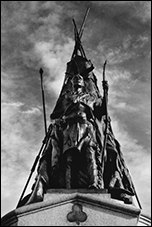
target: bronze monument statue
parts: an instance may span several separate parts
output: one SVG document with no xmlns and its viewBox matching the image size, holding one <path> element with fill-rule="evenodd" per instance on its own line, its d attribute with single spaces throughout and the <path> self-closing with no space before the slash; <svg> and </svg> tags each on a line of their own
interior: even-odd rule
<svg viewBox="0 0 152 227">
<path fill-rule="evenodd" d="M 103 97 L 100 93 L 97 83 L 97 79 L 93 71 L 94 67 L 90 60 L 88 60 L 82 47 L 81 40 L 84 22 L 79 32 L 78 31 L 74 20 L 73 20 L 75 32 L 75 45 L 71 60 L 67 64 L 64 83 L 60 94 L 54 109 L 50 117 L 52 119 L 46 136 L 45 147 L 41 156 L 37 170 L 37 176 L 30 195 L 21 201 L 20 205 L 28 204 L 43 200 L 44 193 L 49 189 L 96 189 L 107 189 L 113 198 L 121 200 L 128 204 L 132 204 L 132 197 L 136 193 L 128 170 L 125 164 L 119 143 L 115 137 L 112 130 L 111 121 L 107 111 L 108 83 L 105 79 L 105 74 L 102 82 L 103 88 Z M 104 73 L 105 69 L 106 62 L 104 65 Z"/>
</svg>

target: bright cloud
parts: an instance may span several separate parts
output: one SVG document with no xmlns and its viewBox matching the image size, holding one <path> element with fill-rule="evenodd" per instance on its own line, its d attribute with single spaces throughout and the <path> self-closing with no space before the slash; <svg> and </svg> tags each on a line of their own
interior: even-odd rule
<svg viewBox="0 0 152 227">
<path fill-rule="evenodd" d="M 44 42 L 36 43 L 35 46 L 35 50 L 37 54 L 38 55 L 39 55 L 43 65 L 48 69 L 48 76 L 49 77 L 45 78 L 45 86 L 49 92 L 53 90 L 56 94 L 59 94 L 59 92 L 61 89 L 63 82 L 65 74 L 66 68 L 66 63 L 69 61 L 72 54 L 72 51 L 74 47 L 74 43 L 73 40 L 69 39 L 67 39 L 67 43 L 66 41 L 63 45 L 58 44 L 56 46 L 55 43 L 52 41 L 48 43 Z"/>
<path fill-rule="evenodd" d="M 38 140 L 39 136 L 38 134 L 40 130 L 38 126 L 34 126 L 35 122 L 35 118 L 42 114 L 39 108 L 33 107 L 31 110 L 21 111 L 22 106 L 23 107 L 24 103 L 17 102 L 13 102 L 9 103 L 2 103 L 2 152 L 1 156 L 2 160 L 2 192 L 4 204 L 11 198 L 14 193 L 13 202 L 17 204 L 17 200 L 18 200 L 26 180 L 38 151 L 41 144 L 40 140 Z M 34 131 L 37 127 L 38 132 Z M 14 208 L 12 203 L 11 209 Z M 18 178 L 18 181 L 14 180 Z M 11 189 L 9 188 L 11 184 Z M 7 207 L 4 208 L 7 209 Z"/>
</svg>

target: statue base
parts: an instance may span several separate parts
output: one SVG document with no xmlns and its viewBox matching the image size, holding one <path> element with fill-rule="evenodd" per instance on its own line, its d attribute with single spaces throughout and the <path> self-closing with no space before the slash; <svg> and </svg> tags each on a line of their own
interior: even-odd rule
<svg viewBox="0 0 152 227">
<path fill-rule="evenodd" d="M 2 226 L 79 226 L 77 225 L 84 226 L 137 226 L 140 214 L 140 209 L 132 205 L 127 205 L 120 201 L 111 198 L 111 195 L 107 193 L 106 189 L 100 190 L 102 189 L 49 189 L 45 195 L 43 201 L 20 207 L 14 210 L 7 214 L 3 217 L 1 222 Z"/>
</svg>

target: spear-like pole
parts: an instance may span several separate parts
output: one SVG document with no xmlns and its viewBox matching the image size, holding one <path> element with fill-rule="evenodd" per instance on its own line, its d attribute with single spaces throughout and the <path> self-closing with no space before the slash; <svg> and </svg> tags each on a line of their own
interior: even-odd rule
<svg viewBox="0 0 152 227">
<path fill-rule="evenodd" d="M 87 58 L 86 57 L 85 53 L 81 44 L 81 39 L 80 39 L 76 24 L 74 19 L 72 19 L 74 25 L 75 31 L 75 41 L 76 43 L 73 54 L 72 55 L 72 59 L 75 53 L 76 55 L 76 51 L 78 51 L 78 49 L 79 49 L 81 53 L 83 56 L 83 57 Z"/>
<path fill-rule="evenodd" d="M 46 135 L 43 141 L 42 140 L 42 145 L 38 154 L 36 157 L 36 158 L 31 169 L 30 174 L 28 178 L 22 193 L 20 197 L 19 201 L 16 208 L 17 208 L 19 207 L 25 192 L 31 178 L 33 173 L 35 170 L 37 164 L 39 160 L 41 153 L 43 153 L 47 146 L 50 136 L 52 129 L 52 127 L 51 124 Z"/>
<path fill-rule="evenodd" d="M 90 9 L 90 7 L 88 7 L 83 20 L 79 33 L 79 35 L 80 39 L 81 39 L 83 32 L 86 20 L 88 16 Z"/>
<path fill-rule="evenodd" d="M 41 153 L 44 147 L 45 143 L 43 143 L 39 152 L 39 153 L 36 158 L 31 169 L 30 174 L 28 178 L 22 193 L 20 197 L 19 201 L 16 208 L 18 208 L 19 207 L 25 192 L 31 178 L 33 173 L 35 170 L 35 168 L 39 159 Z"/>
<path fill-rule="evenodd" d="M 107 102 L 108 98 L 108 89 L 103 85 L 104 91 L 105 106 L 104 104 L 105 112 L 105 125 L 104 140 L 103 144 L 102 159 L 102 169 L 104 169 L 104 163 L 106 155 L 106 150 L 107 136 L 108 120 Z M 135 189 L 133 182 L 132 183 L 132 184 L 134 191 L 136 199 L 140 209 L 142 209 L 142 206 L 141 205 Z M 105 83 L 107 83 L 107 81 L 105 79 L 105 69 L 107 62 L 106 60 L 103 67 L 103 84 Z"/>
<path fill-rule="evenodd" d="M 48 140 L 50 132 L 47 133 L 46 117 L 45 106 L 44 92 L 43 85 L 43 80 L 42 73 L 43 75 L 43 70 L 44 69 L 40 68 L 39 73 L 40 73 L 41 81 L 42 97 L 43 104 L 44 118 L 45 134 L 45 139 L 44 137 L 43 143 L 37 156 L 35 160 L 31 169 L 30 174 L 28 178 L 22 193 L 20 197 L 19 201 L 16 208 L 18 208 L 19 207 L 25 192 L 31 178 L 33 173 L 35 170 L 37 164 L 39 160 L 40 156 L 42 152 L 43 149 L 44 151 L 47 145 Z"/>
<path fill-rule="evenodd" d="M 88 15 L 90 10 L 90 7 L 88 7 L 84 17 L 83 21 L 81 25 L 81 27 L 78 33 L 78 30 L 74 19 L 72 19 L 72 21 L 74 25 L 75 42 L 75 44 L 74 51 L 73 51 L 71 59 L 73 58 L 76 53 L 77 49 L 78 51 L 78 46 L 79 44 L 79 49 L 83 56 L 86 58 L 85 53 L 82 46 L 81 45 L 81 40 L 83 33 L 84 28 L 86 21 Z"/>
<path fill-rule="evenodd" d="M 134 191 L 137 202 L 140 209 L 142 209 L 142 207 L 137 194 L 134 186 L 133 181 L 132 184 Z"/>
<path fill-rule="evenodd" d="M 107 136 L 108 120 L 108 114 L 107 107 L 108 93 L 108 89 L 105 85 L 106 82 L 107 84 L 107 81 L 105 79 L 105 69 L 107 62 L 106 60 L 103 67 L 103 82 L 104 96 L 104 100 L 105 104 L 104 102 L 105 119 L 105 127 L 104 136 L 103 147 L 102 154 L 101 158 L 102 156 L 101 163 L 102 161 L 102 166 L 104 166 L 104 161 L 106 160 L 104 160 L 106 156 L 106 148 Z"/>
<path fill-rule="evenodd" d="M 42 97 L 43 106 L 44 116 L 44 122 L 45 132 L 45 136 L 47 134 L 47 130 L 46 117 L 45 104 L 44 90 L 43 87 L 43 70 L 44 69 L 40 68 L 39 73 L 40 73 L 41 83 Z"/>
</svg>

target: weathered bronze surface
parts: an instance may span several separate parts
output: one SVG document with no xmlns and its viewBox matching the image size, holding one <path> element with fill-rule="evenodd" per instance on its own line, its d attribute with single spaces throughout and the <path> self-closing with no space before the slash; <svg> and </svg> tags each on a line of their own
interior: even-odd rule
<svg viewBox="0 0 152 227">
<path fill-rule="evenodd" d="M 90 189 L 94 188 L 99 189 L 105 188 L 111 193 L 112 197 L 123 200 L 127 203 L 132 203 L 130 196 L 134 195 L 134 191 L 130 175 L 124 161 L 119 142 L 116 139 L 112 131 L 111 122 L 108 116 L 108 120 L 106 148 L 106 152 L 103 160 L 102 158 L 105 124 L 105 97 L 100 94 L 97 84 L 97 79 L 93 72 L 93 67 L 92 63 L 83 57 L 78 55 L 76 55 L 67 65 L 65 80 L 61 92 L 51 116 L 51 131 L 47 146 L 43 153 L 38 166 L 38 174 L 30 198 L 27 203 L 30 203 L 43 200 L 43 195 L 47 189 L 56 188 L 76 189 L 81 188 L 85 188 Z M 108 92 L 108 85 L 105 80 L 102 87 Z"/>
<path fill-rule="evenodd" d="M 106 80 L 103 80 L 103 98 L 101 95 L 97 83 L 97 79 L 93 71 L 94 67 L 90 60 L 87 59 L 83 50 L 78 32 L 76 30 L 75 46 L 71 61 L 67 63 L 67 67 L 63 86 L 55 107 L 51 115 L 51 124 L 49 128 L 49 137 L 46 148 L 43 152 L 37 171 L 37 177 L 32 189 L 31 195 L 24 200 L 26 204 L 43 200 L 43 195 L 49 189 L 61 188 L 68 189 L 75 189 L 84 188 L 89 190 L 93 188 L 98 189 L 107 189 L 111 194 L 113 198 L 122 200 L 126 203 L 132 203 L 131 198 L 135 193 L 131 178 L 128 170 L 125 164 L 119 143 L 116 139 L 112 130 L 110 117 L 107 114 L 107 106 L 108 84 Z M 105 135 L 106 139 L 105 149 L 103 149 L 105 139 Z M 106 135 L 105 134 L 105 127 L 106 129 Z"/>
</svg>

